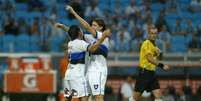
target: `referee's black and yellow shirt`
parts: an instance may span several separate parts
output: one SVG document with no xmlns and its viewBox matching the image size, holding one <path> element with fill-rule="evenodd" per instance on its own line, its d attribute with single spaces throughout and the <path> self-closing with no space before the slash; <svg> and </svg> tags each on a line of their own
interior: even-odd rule
<svg viewBox="0 0 201 101">
<path fill-rule="evenodd" d="M 161 54 L 157 52 L 158 47 L 155 45 L 149 40 L 145 40 L 142 44 L 140 51 L 140 68 L 143 68 L 150 71 L 155 71 L 157 66 L 149 62 L 146 57 L 147 54 L 151 54 L 152 55 L 154 59 L 158 59 L 156 58 Z"/>
</svg>

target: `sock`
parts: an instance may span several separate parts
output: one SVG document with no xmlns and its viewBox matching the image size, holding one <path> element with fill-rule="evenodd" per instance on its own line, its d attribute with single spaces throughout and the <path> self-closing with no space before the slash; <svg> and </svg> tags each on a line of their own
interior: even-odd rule
<svg viewBox="0 0 201 101">
<path fill-rule="evenodd" d="M 161 99 L 156 99 L 153 101 L 164 101 Z"/>
<path fill-rule="evenodd" d="M 129 101 L 135 101 L 133 97 L 131 97 L 133 96 L 129 97 Z"/>
</svg>

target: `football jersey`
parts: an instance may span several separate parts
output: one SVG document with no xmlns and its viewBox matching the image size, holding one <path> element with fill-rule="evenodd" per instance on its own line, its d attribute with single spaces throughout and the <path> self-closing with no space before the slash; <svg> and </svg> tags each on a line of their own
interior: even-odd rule
<svg viewBox="0 0 201 101">
<path fill-rule="evenodd" d="M 91 45 L 83 40 L 77 39 L 74 40 L 69 42 L 68 45 L 68 52 L 69 60 L 68 69 L 66 73 L 65 74 L 66 79 L 72 79 L 77 77 L 81 77 L 84 76 L 85 70 L 85 55 L 87 50 L 88 52 L 88 47 Z"/>
<path fill-rule="evenodd" d="M 90 63 L 86 65 L 89 65 L 88 68 L 89 71 L 102 71 L 106 73 L 107 73 L 107 64 L 106 60 L 108 53 L 109 42 L 109 38 L 106 38 L 96 51 L 92 53 L 90 53 Z M 101 38 L 103 33 L 101 32 L 97 32 L 95 37 L 90 34 L 85 34 L 84 37 L 85 40 L 90 43 L 93 44 L 99 39 Z M 99 66 L 94 66 L 96 65 L 101 65 Z"/>
</svg>

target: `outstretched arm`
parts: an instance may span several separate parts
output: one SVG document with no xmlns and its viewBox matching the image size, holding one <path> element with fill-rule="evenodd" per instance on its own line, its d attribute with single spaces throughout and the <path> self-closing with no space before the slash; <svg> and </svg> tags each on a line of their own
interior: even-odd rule
<svg viewBox="0 0 201 101">
<path fill-rule="evenodd" d="M 111 34 L 109 33 L 111 33 L 109 29 L 108 29 L 104 31 L 102 37 L 99 39 L 98 39 L 96 43 L 89 47 L 88 51 L 91 52 L 92 52 L 96 51 L 101 44 L 104 40 L 106 38 Z"/>
<path fill-rule="evenodd" d="M 66 8 L 67 12 L 68 11 L 75 16 L 76 19 L 81 23 L 83 27 L 95 37 L 96 35 L 96 31 L 89 25 L 91 24 L 89 24 L 82 18 L 77 14 L 71 6 L 67 5 Z"/>
<path fill-rule="evenodd" d="M 56 23 L 54 26 L 57 28 L 60 28 L 66 32 L 68 32 L 69 28 L 69 27 L 65 25 L 60 23 Z"/>
</svg>

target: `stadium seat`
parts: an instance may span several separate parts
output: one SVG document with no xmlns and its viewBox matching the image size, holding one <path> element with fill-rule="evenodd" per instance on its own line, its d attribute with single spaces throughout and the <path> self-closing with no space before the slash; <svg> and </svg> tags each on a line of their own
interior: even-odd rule
<svg viewBox="0 0 201 101">
<path fill-rule="evenodd" d="M 30 44 L 30 37 L 26 34 L 19 34 L 21 35 L 17 36 L 16 41 L 16 52 L 30 52 L 30 46 L 29 48 Z"/>
<path fill-rule="evenodd" d="M 39 42 L 40 44 L 40 40 L 39 36 L 35 35 L 31 35 L 30 38 L 30 51 L 33 52 L 39 52 L 40 50 L 40 45 Z"/>
<path fill-rule="evenodd" d="M 187 44 L 188 42 L 189 44 L 192 40 L 192 34 L 188 34 L 186 37 Z"/>
<path fill-rule="evenodd" d="M 163 9 L 164 9 L 165 5 L 158 3 L 153 3 L 151 6 L 151 10 L 154 11 L 159 11 Z"/>
<path fill-rule="evenodd" d="M 6 35 L 4 35 L 3 38 L 3 52 L 11 52 L 15 51 L 15 38 L 16 40 L 15 36 L 14 36 L 10 34 Z"/>
<path fill-rule="evenodd" d="M 152 15 L 153 23 L 156 23 L 157 20 L 159 15 L 159 12 L 154 11 L 153 13 L 152 11 Z"/>
<path fill-rule="evenodd" d="M 59 12 L 58 10 L 58 16 L 61 18 L 66 18 L 68 14 L 66 13 L 69 13 L 64 10 L 60 10 Z"/>
<path fill-rule="evenodd" d="M 28 19 L 29 14 L 28 13 L 27 11 L 16 11 L 15 14 L 15 19 L 21 19 L 19 18 Z"/>
<path fill-rule="evenodd" d="M 194 13 L 193 16 L 194 20 L 196 21 L 196 20 L 201 18 L 201 13 L 199 11 L 198 13 Z"/>
<path fill-rule="evenodd" d="M 50 41 L 50 51 L 53 52 L 60 52 L 61 50 L 62 43 L 64 42 L 64 38 L 66 37 L 61 37 L 57 36 L 59 37 L 53 37 Z"/>
<path fill-rule="evenodd" d="M 162 52 L 163 51 L 165 46 L 164 45 L 164 41 L 160 40 L 156 40 L 156 44 L 159 48 Z"/>
<path fill-rule="evenodd" d="M 187 53 L 188 43 L 185 37 L 181 35 L 175 35 L 177 36 L 172 36 L 171 43 L 171 50 L 170 48 L 171 52 L 185 53 L 186 51 Z"/>
<path fill-rule="evenodd" d="M 0 52 L 3 52 L 3 37 L 4 36 L 0 35 Z"/>
<path fill-rule="evenodd" d="M 42 17 L 42 13 L 38 11 L 33 11 L 35 12 L 30 12 L 28 16 L 30 19 L 33 19 L 37 17 L 40 18 Z"/>
<path fill-rule="evenodd" d="M 16 7 L 17 11 L 27 11 L 28 9 L 28 5 L 25 3 L 16 3 Z"/>
<path fill-rule="evenodd" d="M 179 3 L 182 4 L 190 4 L 191 0 L 179 0 Z"/>
<path fill-rule="evenodd" d="M 172 18 L 166 18 L 166 20 L 167 24 L 170 29 L 170 32 L 173 32 L 174 28 L 176 25 L 176 19 Z"/>
<path fill-rule="evenodd" d="M 183 12 L 180 12 L 179 17 L 181 18 L 188 19 L 192 19 L 193 17 L 192 13 L 191 13 L 187 11 Z"/>
</svg>

